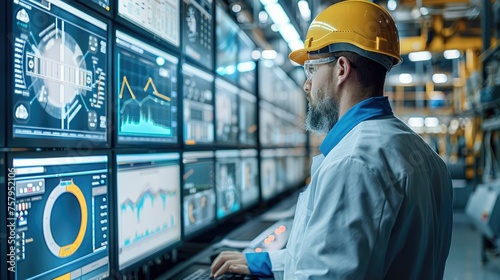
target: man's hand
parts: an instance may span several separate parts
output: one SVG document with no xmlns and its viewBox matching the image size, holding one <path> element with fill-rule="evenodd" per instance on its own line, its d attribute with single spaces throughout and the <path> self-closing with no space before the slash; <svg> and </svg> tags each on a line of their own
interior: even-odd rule
<svg viewBox="0 0 500 280">
<path fill-rule="evenodd" d="M 223 251 L 216 257 L 211 266 L 211 277 L 215 278 L 220 276 L 225 273 L 245 274 L 249 275 L 250 273 L 246 259 L 245 255 L 241 252 L 229 251 Z"/>
</svg>

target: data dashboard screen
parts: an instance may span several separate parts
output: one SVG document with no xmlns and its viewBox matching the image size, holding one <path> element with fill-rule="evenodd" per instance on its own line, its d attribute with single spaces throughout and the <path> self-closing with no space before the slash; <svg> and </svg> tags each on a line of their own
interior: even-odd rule
<svg viewBox="0 0 500 280">
<path fill-rule="evenodd" d="M 110 275 L 108 238 L 109 234 L 108 201 L 108 155 L 82 156 L 61 156 L 48 152 L 39 152 L 28 155 L 21 153 L 9 153 L 10 166 L 15 169 L 16 205 L 15 217 L 16 271 L 15 279 L 68 279 L 77 275 L 83 279 L 101 279 Z"/>
<path fill-rule="evenodd" d="M 239 129 L 238 110 L 237 106 L 238 104 L 237 98 L 239 89 L 231 84 L 219 78 L 215 81 L 216 99 L 215 105 L 216 117 L 216 139 L 218 143 L 237 144 L 238 142 L 238 133 Z"/>
<path fill-rule="evenodd" d="M 13 14 L 12 37 L 13 53 L 12 60 L 13 64 L 12 121 L 12 137 L 15 144 L 23 138 L 38 138 L 50 143 L 49 146 L 61 146 L 68 143 L 63 140 L 80 140 L 84 139 L 103 143 L 107 142 L 108 71 L 107 24 L 59 0 L 41 1 L 15 0 L 13 4 Z M 41 145 L 41 143 L 24 139 L 23 145 Z"/>
<path fill-rule="evenodd" d="M 257 109 L 256 98 L 255 96 L 244 91 L 240 91 L 239 116 L 239 140 L 241 144 L 256 145 L 257 143 Z"/>
<path fill-rule="evenodd" d="M 222 150 L 220 151 L 216 151 L 216 182 L 217 218 L 222 219 L 240 210 L 241 208 L 241 197 L 240 160 L 238 150 Z"/>
<path fill-rule="evenodd" d="M 256 48 L 255 44 L 252 41 L 246 34 L 244 31 L 240 30 L 238 33 L 238 44 L 239 48 L 238 55 L 238 62 L 237 66 L 238 76 L 238 84 L 245 90 L 255 95 L 257 90 L 256 67 L 256 62 L 252 57 L 252 53 Z"/>
<path fill-rule="evenodd" d="M 180 7 L 180 1 L 176 0 L 118 0 L 118 15 L 137 25 L 142 28 L 160 38 L 178 47 L 180 42 L 180 29 L 179 25 Z"/>
<path fill-rule="evenodd" d="M 214 76 L 200 69 L 188 64 L 183 64 L 182 69 L 183 73 L 184 131 L 184 140 L 187 145 L 193 145 L 201 143 L 212 143 L 214 140 L 214 108 L 213 101 L 214 97 L 213 90 L 213 86 Z"/>
<path fill-rule="evenodd" d="M 213 69 L 213 0 L 183 0 L 182 2 L 183 22 L 183 52 L 195 60 L 207 67 Z"/>
<path fill-rule="evenodd" d="M 184 171 L 183 178 L 184 183 L 183 186 L 184 234 L 188 236 L 212 226 L 215 220 L 215 209 L 216 205 L 215 188 L 215 161 L 213 152 L 187 152 L 183 154 Z"/>
<path fill-rule="evenodd" d="M 117 171 L 116 186 L 117 190 L 118 252 L 118 263 L 121 270 L 162 250 L 180 241 L 181 231 L 180 180 L 180 157 L 178 153 L 152 153 L 150 154 L 120 154 L 116 155 Z"/>
<path fill-rule="evenodd" d="M 116 98 L 118 116 L 117 120 L 118 144 L 140 144 L 144 142 L 157 143 L 177 143 L 178 139 L 177 114 L 177 67 L 178 59 L 173 56 L 120 31 L 116 31 L 116 38 L 117 54 L 116 65 L 117 77 Z"/>
<path fill-rule="evenodd" d="M 275 159 L 274 152 L 269 150 L 263 150 L 261 153 L 260 169 L 261 175 L 261 193 L 263 200 L 269 200 L 273 198 L 278 194 L 277 179 L 277 164 Z"/>
<path fill-rule="evenodd" d="M 257 150 L 241 150 L 241 162 L 240 166 L 241 180 L 241 198 L 242 208 L 247 208 L 255 204 L 259 201 L 259 168 L 257 154 Z"/>
<path fill-rule="evenodd" d="M 238 27 L 228 14 L 221 8 L 217 5 L 216 16 L 216 73 L 219 75 L 236 83 L 238 78 L 237 66 L 238 60 Z"/>
</svg>

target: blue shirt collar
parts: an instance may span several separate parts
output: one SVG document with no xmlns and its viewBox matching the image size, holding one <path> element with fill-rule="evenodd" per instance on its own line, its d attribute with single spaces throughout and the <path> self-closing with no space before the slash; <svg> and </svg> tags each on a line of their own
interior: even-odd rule
<svg viewBox="0 0 500 280">
<path fill-rule="evenodd" d="M 323 153 L 324 157 L 341 141 L 343 137 L 357 125 L 363 121 L 377 117 L 393 115 L 393 113 L 387 96 L 383 96 L 381 97 L 373 97 L 362 101 L 350 108 L 339 120 L 327 135 L 318 149 Z"/>
</svg>

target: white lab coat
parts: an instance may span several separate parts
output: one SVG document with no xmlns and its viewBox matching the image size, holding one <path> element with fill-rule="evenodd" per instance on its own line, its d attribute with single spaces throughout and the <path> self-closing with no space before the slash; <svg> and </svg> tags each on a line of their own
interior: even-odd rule
<svg viewBox="0 0 500 280">
<path fill-rule="evenodd" d="M 311 184 L 299 196 L 293 226 L 286 249 L 269 253 L 273 272 L 276 279 L 442 279 L 451 240 L 452 212 L 452 185 L 445 163 L 423 140 L 401 121 L 394 116 L 364 121 L 353 128 L 326 156 L 320 155 L 313 159 Z"/>
</svg>

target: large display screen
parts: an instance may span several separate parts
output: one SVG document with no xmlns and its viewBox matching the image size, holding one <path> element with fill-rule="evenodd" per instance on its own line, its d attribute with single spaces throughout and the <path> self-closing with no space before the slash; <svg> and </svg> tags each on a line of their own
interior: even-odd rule
<svg viewBox="0 0 500 280">
<path fill-rule="evenodd" d="M 107 62 L 108 58 L 107 33 L 108 28 L 107 24 L 59 0 L 41 1 L 15 0 L 13 4 L 12 40 L 13 50 L 12 60 L 13 64 L 12 115 L 12 136 L 14 140 L 13 146 L 34 146 L 62 146 L 61 140 L 81 140 L 85 139 L 104 144 L 107 140 L 108 72 Z M 23 141 L 19 138 L 33 138 L 44 139 L 44 141 Z"/>
<path fill-rule="evenodd" d="M 241 170 L 241 200 L 243 208 L 247 208 L 255 204 L 259 201 L 259 176 L 258 178 L 259 170 L 257 154 L 257 150 L 241 150 L 241 162 L 240 166 Z"/>
<path fill-rule="evenodd" d="M 238 33 L 238 44 L 239 48 L 238 53 L 238 62 L 237 66 L 238 76 L 238 84 L 245 90 L 255 95 L 257 90 L 256 67 L 256 62 L 252 57 L 252 53 L 256 48 L 256 47 L 252 40 L 248 37 L 244 31 L 240 30 Z"/>
<path fill-rule="evenodd" d="M 213 0 L 182 0 L 182 6 L 183 18 L 184 22 L 183 27 L 183 52 L 198 62 L 211 69 L 213 68 Z"/>
<path fill-rule="evenodd" d="M 215 220 L 216 199 L 215 194 L 215 161 L 213 152 L 187 152 L 183 154 L 184 171 L 183 178 L 183 197 L 184 235 L 188 236 L 212 226 Z"/>
<path fill-rule="evenodd" d="M 273 150 L 262 150 L 261 153 L 260 167 L 261 177 L 261 194 L 263 200 L 269 200 L 273 198 L 278 194 L 277 181 L 277 166 L 275 158 L 275 154 Z"/>
<path fill-rule="evenodd" d="M 238 78 L 237 66 L 238 60 L 238 27 L 228 14 L 221 8 L 217 5 L 216 14 L 216 73 L 219 75 L 236 83 Z"/>
<path fill-rule="evenodd" d="M 237 144 L 239 127 L 237 101 L 238 93 L 239 89 L 229 83 L 218 78 L 216 81 L 216 103 L 215 107 L 216 115 L 216 141 L 222 143 Z"/>
<path fill-rule="evenodd" d="M 240 163 L 239 152 L 236 150 L 226 150 L 222 151 L 216 151 L 216 182 L 217 218 L 222 219 L 240 210 L 241 208 L 241 200 L 240 171 Z"/>
<path fill-rule="evenodd" d="M 257 118 L 256 97 L 244 91 L 240 91 L 239 116 L 239 139 L 241 144 L 256 145 L 257 143 Z"/>
<path fill-rule="evenodd" d="M 118 15 L 126 19 L 142 28 L 160 38 L 178 47 L 180 39 L 179 14 L 180 14 L 180 1 L 174 0 L 118 0 Z"/>
<path fill-rule="evenodd" d="M 213 101 L 214 97 L 213 90 L 213 86 L 214 76 L 200 69 L 184 63 L 182 67 L 183 73 L 184 113 L 184 140 L 187 145 L 193 145 L 201 143 L 212 143 L 214 140 L 214 108 Z"/>
<path fill-rule="evenodd" d="M 15 246 L 16 260 L 15 279 L 76 279 L 102 279 L 109 276 L 109 234 L 108 155 L 80 156 L 58 156 L 45 152 L 39 152 L 35 154 L 9 153 L 9 166 L 15 170 Z"/>
<path fill-rule="evenodd" d="M 181 231 L 180 178 L 180 157 L 178 153 L 153 153 L 149 154 L 120 154 L 116 155 L 117 169 L 117 178 L 116 183 L 117 189 L 118 253 L 118 263 L 121 270 L 168 247 L 180 241 Z"/>
<path fill-rule="evenodd" d="M 118 144 L 141 144 L 141 142 L 174 143 L 178 141 L 177 134 L 177 67 L 178 59 L 173 56 L 124 33 L 117 30 L 116 35 L 116 60 L 117 82 L 116 91 Z"/>
</svg>

